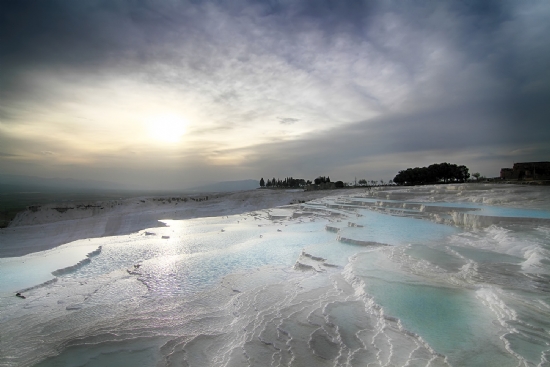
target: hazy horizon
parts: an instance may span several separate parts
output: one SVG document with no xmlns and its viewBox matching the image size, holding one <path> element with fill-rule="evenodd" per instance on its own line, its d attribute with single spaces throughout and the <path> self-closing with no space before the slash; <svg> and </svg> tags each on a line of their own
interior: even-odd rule
<svg viewBox="0 0 550 367">
<path fill-rule="evenodd" d="M 125 185 L 110 181 L 98 180 L 85 180 L 68 178 L 54 177 L 44 177 L 20 175 L 6 175 L 0 174 L 0 192 L 4 191 L 3 188 L 10 187 L 22 187 L 27 188 L 32 187 L 48 189 L 66 189 L 90 191 L 90 190 L 111 191 L 115 192 L 118 191 L 155 192 L 174 192 L 184 190 L 196 190 L 202 187 L 219 186 L 226 184 L 249 184 L 254 181 L 259 188 L 259 180 L 250 178 L 239 180 L 207 182 L 197 186 L 189 186 L 185 187 L 160 189 L 154 188 L 143 188 L 133 185 Z"/>
<path fill-rule="evenodd" d="M 289 176 L 311 179 L 323 175 L 349 182 L 356 179 L 390 180 L 402 169 L 444 162 L 459 164 L 488 177 L 498 176 L 500 168 L 512 166 L 514 162 L 550 160 L 550 103 L 550 39 L 550 4 L 545 1 L 518 2 L 512 1 L 466 2 L 310 1 L 125 1 L 107 2 L 88 0 L 73 2 L 50 0 L 40 2 L 0 0 L 0 170 L 2 174 L 107 181 L 144 190 L 175 190 L 214 182 Z"/>
</svg>

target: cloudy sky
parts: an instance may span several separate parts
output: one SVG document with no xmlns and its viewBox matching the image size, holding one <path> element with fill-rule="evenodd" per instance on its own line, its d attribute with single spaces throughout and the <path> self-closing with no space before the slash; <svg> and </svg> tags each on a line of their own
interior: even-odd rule
<svg viewBox="0 0 550 367">
<path fill-rule="evenodd" d="M 550 160 L 550 3 L 546 1 L 462 1 L 234 0 L 230 1 L 138 0 L 0 0 L 0 169 L 1 173 L 67 178 L 105 180 L 147 188 L 181 188 L 216 181 L 289 176 L 312 179 L 320 175 L 351 181 L 354 177 L 378 180 L 393 178 L 399 169 L 444 162 L 468 165 L 470 170 L 490 177 L 517 161 Z"/>
</svg>

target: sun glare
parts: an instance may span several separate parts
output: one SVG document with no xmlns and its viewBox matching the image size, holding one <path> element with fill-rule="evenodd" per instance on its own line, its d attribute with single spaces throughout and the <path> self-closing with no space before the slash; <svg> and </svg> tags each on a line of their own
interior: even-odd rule
<svg viewBox="0 0 550 367">
<path fill-rule="evenodd" d="M 180 141 L 181 137 L 186 133 L 187 121 L 180 116 L 172 114 L 165 114 L 163 115 L 157 115 L 152 117 L 147 120 L 147 126 L 149 134 L 152 138 L 158 141 L 168 143 L 176 143 Z"/>
</svg>

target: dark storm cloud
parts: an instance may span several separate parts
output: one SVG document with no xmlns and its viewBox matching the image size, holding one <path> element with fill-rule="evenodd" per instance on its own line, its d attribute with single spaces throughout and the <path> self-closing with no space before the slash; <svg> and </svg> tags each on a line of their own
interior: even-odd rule
<svg viewBox="0 0 550 367">
<path fill-rule="evenodd" d="M 548 42 L 533 35 L 527 40 L 522 38 L 523 27 L 528 26 L 542 36 L 548 27 L 543 24 L 525 25 L 531 19 L 517 19 L 521 6 L 512 2 L 494 1 L 481 2 L 469 1 L 440 4 L 432 2 L 309 1 L 283 2 L 275 1 L 197 2 L 109 1 L 85 0 L 76 2 L 58 1 L 3 1 L 0 16 L 0 31 L 3 53 L 0 79 L 6 87 L 4 91 L 28 93 L 20 82 L 21 74 L 33 68 L 73 68 L 99 71 L 106 64 L 113 68 L 138 68 L 145 63 L 158 61 L 175 56 L 156 52 L 158 44 L 171 44 L 178 38 L 204 41 L 215 46 L 216 30 L 202 24 L 208 8 L 214 7 L 220 12 L 240 16 L 248 12 L 250 17 L 263 17 L 267 28 L 271 27 L 287 37 L 285 41 L 292 43 L 292 33 L 310 29 L 322 31 L 328 43 L 340 34 L 372 43 L 389 59 L 396 60 L 414 74 L 424 67 L 423 57 L 416 53 L 426 51 L 417 45 L 422 41 L 414 39 L 415 35 L 397 35 L 408 41 L 418 41 L 393 45 L 387 40 L 394 36 L 391 29 L 385 29 L 377 19 L 392 14 L 398 14 L 397 21 L 418 32 L 417 36 L 440 33 L 448 43 L 458 47 L 463 68 L 472 63 L 481 63 L 497 76 L 506 80 L 511 88 L 528 84 L 543 73 L 548 77 L 544 67 L 550 60 Z M 209 59 L 208 50 L 201 49 L 202 55 L 184 55 L 188 63 L 199 69 L 216 67 L 216 60 Z M 284 55 L 290 63 L 304 61 L 290 46 L 287 50 L 269 50 Z M 223 99 L 232 96 L 230 92 L 219 96 Z"/>
<path fill-rule="evenodd" d="M 155 42 L 155 36 L 166 27 L 167 20 L 143 3 L 138 2 L 85 0 L 76 2 L 56 1 L 5 1 L 1 2 L 0 23 L 0 36 L 2 40 L 2 62 L 4 66 L 0 78 L 10 89 L 20 87 L 18 78 L 26 71 L 37 69 L 62 68 L 99 70 L 106 63 L 117 64 L 126 53 L 135 58 L 147 58 L 147 45 Z"/>
</svg>

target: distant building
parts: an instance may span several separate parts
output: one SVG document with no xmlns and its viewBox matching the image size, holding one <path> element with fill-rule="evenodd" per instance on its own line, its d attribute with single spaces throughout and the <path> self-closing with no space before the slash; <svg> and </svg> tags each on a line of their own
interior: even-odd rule
<svg viewBox="0 0 550 367">
<path fill-rule="evenodd" d="M 502 168 L 500 171 L 500 178 L 503 179 L 512 179 L 513 177 L 513 169 L 511 168 Z"/>
<path fill-rule="evenodd" d="M 500 172 L 500 179 L 516 179 L 521 180 L 525 179 L 532 180 L 546 180 L 550 179 L 550 162 L 546 161 L 544 162 L 529 162 L 515 163 L 512 168 L 502 168 Z"/>
</svg>

